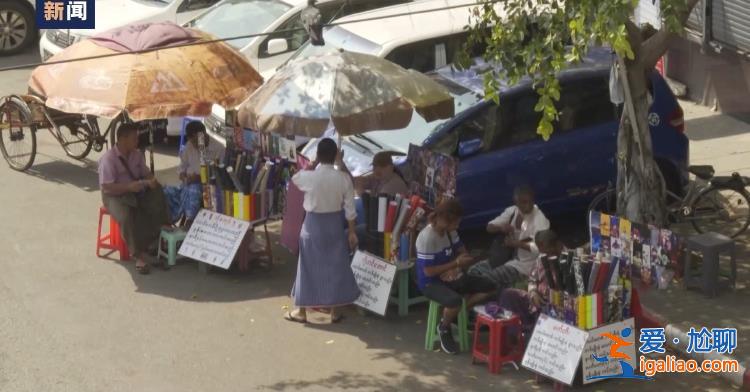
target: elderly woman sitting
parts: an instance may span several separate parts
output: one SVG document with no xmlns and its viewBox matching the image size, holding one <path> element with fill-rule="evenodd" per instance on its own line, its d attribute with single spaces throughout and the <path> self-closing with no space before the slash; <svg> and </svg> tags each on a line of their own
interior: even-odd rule
<svg viewBox="0 0 750 392">
<path fill-rule="evenodd" d="M 182 183 L 178 186 L 171 186 L 163 187 L 169 209 L 171 221 L 175 223 L 182 220 L 185 226 L 189 226 L 192 222 L 201 208 L 202 200 L 202 190 L 200 174 L 201 154 L 199 147 L 199 137 L 204 138 L 204 158 L 206 162 L 223 159 L 224 150 L 219 144 L 211 144 L 204 125 L 198 121 L 193 121 L 187 124 L 185 132 L 187 140 L 185 147 L 180 156 L 179 177 Z"/>
</svg>

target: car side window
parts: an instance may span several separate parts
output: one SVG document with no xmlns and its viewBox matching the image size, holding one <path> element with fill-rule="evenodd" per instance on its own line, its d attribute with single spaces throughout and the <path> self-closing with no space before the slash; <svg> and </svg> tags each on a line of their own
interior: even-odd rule
<svg viewBox="0 0 750 392">
<path fill-rule="evenodd" d="M 386 59 L 395 63 L 407 69 L 413 69 L 419 72 L 428 72 L 435 69 L 435 40 L 427 40 L 429 41 L 414 42 L 395 49 L 386 56 Z"/>
<path fill-rule="evenodd" d="M 287 52 L 295 51 L 307 41 L 308 37 L 301 20 L 301 14 L 297 13 L 278 26 L 275 31 L 267 36 L 265 40 L 261 44 L 259 50 L 259 58 L 263 58 L 270 57 L 268 53 L 268 42 L 274 39 L 286 39 L 288 47 Z M 273 54 L 278 55 L 279 53 Z"/>
<path fill-rule="evenodd" d="M 610 102 L 608 80 L 603 77 L 595 77 L 586 79 L 568 82 L 562 85 L 561 99 L 557 106 L 559 111 L 559 121 L 554 131 L 566 131 L 598 125 L 616 120 L 616 107 Z"/>
<path fill-rule="evenodd" d="M 608 81 L 601 77 L 597 77 L 570 81 L 561 85 L 561 99 L 555 104 L 558 110 L 558 120 L 553 122 L 554 132 L 565 132 L 588 127 L 616 120 L 617 116 L 616 109 L 609 99 L 609 92 Z M 535 92 L 530 90 L 502 100 L 500 104 L 503 115 L 502 128 L 493 148 L 502 148 L 525 143 L 542 137 L 536 132 L 542 114 L 533 110 L 539 98 Z"/>
<path fill-rule="evenodd" d="M 178 8 L 177 12 L 179 13 L 204 9 L 216 4 L 219 0 L 183 0 L 183 1 Z"/>
<path fill-rule="evenodd" d="M 458 148 L 461 143 L 477 140 L 481 142 L 480 152 L 484 152 L 489 150 L 493 143 L 498 123 L 498 107 L 494 105 L 488 105 L 463 120 L 443 136 L 434 146 L 433 150 L 449 155 L 454 156 L 458 156 Z"/>
<path fill-rule="evenodd" d="M 259 58 L 264 58 L 271 57 L 268 53 L 268 42 L 274 39 L 286 39 L 288 46 L 286 53 L 295 51 L 308 41 L 309 37 L 301 20 L 301 13 L 297 13 L 288 19 L 283 23 L 261 43 L 259 50 Z M 318 7 L 321 13 L 322 19 L 324 23 L 329 23 L 331 19 L 342 7 L 342 2 L 331 2 L 333 3 Z M 280 54 L 276 52 L 273 56 Z"/>
<path fill-rule="evenodd" d="M 525 143 L 539 137 L 536 132 L 541 116 L 540 112 L 533 111 L 538 99 L 538 95 L 534 92 L 530 90 L 528 92 L 524 92 L 506 99 L 501 98 L 500 107 L 502 114 L 502 126 L 494 146 L 495 149 Z"/>
</svg>

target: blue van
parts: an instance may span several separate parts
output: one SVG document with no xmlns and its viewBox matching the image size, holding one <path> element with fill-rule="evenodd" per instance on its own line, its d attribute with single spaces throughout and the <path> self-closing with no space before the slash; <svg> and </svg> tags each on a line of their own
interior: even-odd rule
<svg viewBox="0 0 750 392">
<path fill-rule="evenodd" d="M 344 139 L 345 158 L 349 167 L 360 173 L 367 171 L 372 155 L 382 149 L 406 154 L 410 142 L 459 158 L 457 196 L 466 210 L 461 229 L 482 228 L 512 202 L 512 188 L 526 183 L 535 189 L 537 203 L 547 215 L 553 215 L 585 212 L 590 201 L 616 180 L 616 150 L 618 125 L 621 109 L 609 101 L 609 77 L 612 54 L 608 48 L 594 48 L 582 63 L 561 72 L 558 78 L 561 84 L 561 99 L 556 105 L 560 113 L 550 140 L 545 142 L 536 132 L 540 114 L 534 111 L 538 97 L 527 80 L 514 86 L 503 86 L 499 105 L 484 99 L 483 75 L 490 67 L 479 62 L 469 70 L 458 71 L 446 66 L 428 75 L 449 89 L 455 100 L 456 116 L 446 121 L 427 124 L 416 115 L 409 126 L 404 130 L 370 132 Z M 684 134 L 683 112 L 666 82 L 656 71 L 650 76 L 651 106 L 649 118 L 655 158 L 670 190 L 678 194 L 688 180 L 689 141 Z M 314 156 L 315 143 L 310 143 L 303 153 Z"/>
</svg>

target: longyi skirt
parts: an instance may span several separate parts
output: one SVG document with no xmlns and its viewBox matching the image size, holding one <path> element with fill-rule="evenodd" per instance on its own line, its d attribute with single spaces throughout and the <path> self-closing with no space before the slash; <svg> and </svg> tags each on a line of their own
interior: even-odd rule
<svg viewBox="0 0 750 392">
<path fill-rule="evenodd" d="M 292 292 L 295 306 L 302 307 L 323 307 L 345 305 L 353 303 L 359 296 L 360 292 L 351 267 L 351 259 L 342 211 L 328 213 L 317 213 L 307 212 L 300 234 L 300 247 L 297 273 Z"/>
</svg>

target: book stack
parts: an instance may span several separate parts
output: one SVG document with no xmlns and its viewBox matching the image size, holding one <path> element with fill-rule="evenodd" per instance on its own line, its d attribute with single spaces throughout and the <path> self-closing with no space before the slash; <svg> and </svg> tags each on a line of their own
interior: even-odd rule
<svg viewBox="0 0 750 392">
<path fill-rule="evenodd" d="M 630 316 L 630 283 L 629 269 L 624 267 L 624 259 L 614 258 L 606 258 L 601 255 L 585 255 L 581 249 L 577 252 L 572 250 L 558 256 L 541 256 L 541 260 L 550 290 L 549 304 L 545 313 L 559 320 L 582 329 L 587 330 L 609 323 L 620 321 Z"/>
</svg>

